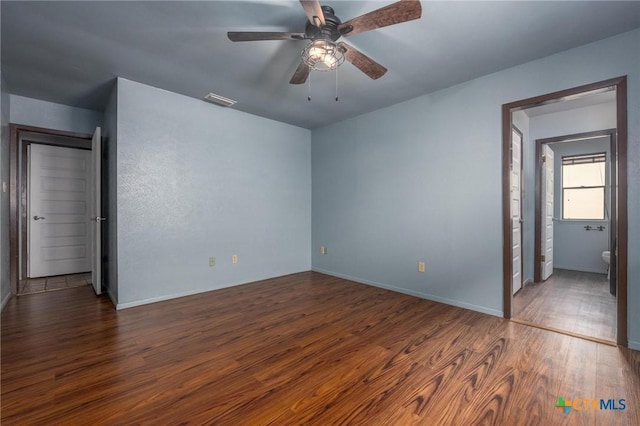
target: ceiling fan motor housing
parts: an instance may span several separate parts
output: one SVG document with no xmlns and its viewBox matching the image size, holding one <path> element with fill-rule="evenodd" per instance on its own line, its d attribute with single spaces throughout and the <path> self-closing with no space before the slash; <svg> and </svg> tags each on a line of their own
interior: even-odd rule
<svg viewBox="0 0 640 426">
<path fill-rule="evenodd" d="M 307 20 L 305 28 L 305 33 L 307 37 L 313 40 L 320 39 L 335 41 L 340 38 L 342 34 L 341 34 L 337 27 L 342 23 L 340 19 L 335 16 L 333 8 L 326 6 L 321 6 L 324 15 L 325 25 L 321 27 L 316 26 Z"/>
<path fill-rule="evenodd" d="M 387 72 L 386 68 L 353 47 L 343 42 L 337 42 L 339 38 L 421 18 L 422 8 L 419 0 L 405 1 L 401 0 L 351 19 L 344 23 L 336 16 L 333 8 L 328 6 L 322 6 L 319 0 L 299 0 L 307 17 L 304 33 L 292 32 L 228 32 L 228 37 L 231 41 L 238 42 L 270 40 L 308 40 L 307 45 L 301 53 L 301 61 L 290 82 L 292 84 L 300 84 L 306 82 L 311 70 L 334 70 L 344 61 L 348 61 L 372 79 L 377 79 L 381 77 Z"/>
</svg>

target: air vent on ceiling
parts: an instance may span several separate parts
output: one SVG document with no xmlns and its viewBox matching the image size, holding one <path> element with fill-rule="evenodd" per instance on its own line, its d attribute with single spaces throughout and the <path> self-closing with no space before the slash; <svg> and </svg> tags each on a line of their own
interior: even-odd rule
<svg viewBox="0 0 640 426">
<path fill-rule="evenodd" d="M 237 103 L 237 101 L 212 93 L 208 93 L 204 98 L 206 100 L 212 103 L 227 107 L 231 106 Z"/>
</svg>

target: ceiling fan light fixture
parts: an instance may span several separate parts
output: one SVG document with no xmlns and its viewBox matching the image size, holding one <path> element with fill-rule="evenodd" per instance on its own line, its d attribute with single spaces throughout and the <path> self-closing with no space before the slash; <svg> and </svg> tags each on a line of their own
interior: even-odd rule
<svg viewBox="0 0 640 426">
<path fill-rule="evenodd" d="M 345 60 L 343 49 L 338 44 L 329 40 L 321 39 L 319 40 L 315 40 L 310 42 L 301 53 L 302 59 L 312 70 L 321 71 L 329 71 L 337 69 Z"/>
</svg>

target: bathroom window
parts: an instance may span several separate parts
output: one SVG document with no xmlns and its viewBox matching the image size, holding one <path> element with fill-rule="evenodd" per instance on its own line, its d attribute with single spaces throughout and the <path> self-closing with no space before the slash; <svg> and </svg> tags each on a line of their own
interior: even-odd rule
<svg viewBox="0 0 640 426">
<path fill-rule="evenodd" d="M 562 157 L 562 219 L 593 220 L 605 220 L 605 189 L 606 153 L 566 156 Z"/>
</svg>

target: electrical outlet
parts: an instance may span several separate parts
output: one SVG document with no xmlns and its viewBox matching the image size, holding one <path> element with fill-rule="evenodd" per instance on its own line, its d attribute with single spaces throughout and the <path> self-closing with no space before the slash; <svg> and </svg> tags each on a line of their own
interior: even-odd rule
<svg viewBox="0 0 640 426">
<path fill-rule="evenodd" d="M 209 260 L 209 265 L 210 267 L 214 267 L 215 265 L 215 257 L 210 257 Z"/>
<path fill-rule="evenodd" d="M 327 250 L 325 246 L 321 246 L 320 249 L 320 254 L 326 255 L 327 254 Z"/>
<path fill-rule="evenodd" d="M 232 262 L 233 264 L 237 264 L 238 262 L 238 256 L 234 254 L 233 256 L 232 254 Z"/>
<path fill-rule="evenodd" d="M 425 263 L 423 262 L 418 262 L 418 271 L 422 273 L 426 272 L 425 271 Z"/>
</svg>

